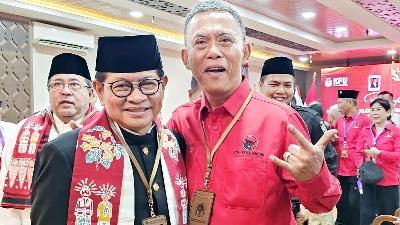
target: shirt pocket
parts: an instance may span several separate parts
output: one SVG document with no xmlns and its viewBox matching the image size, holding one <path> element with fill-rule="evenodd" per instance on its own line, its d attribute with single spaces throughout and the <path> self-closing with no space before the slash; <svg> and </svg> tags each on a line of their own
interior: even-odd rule
<svg viewBox="0 0 400 225">
<path fill-rule="evenodd" d="M 223 179 L 222 194 L 223 192 L 223 202 L 226 208 L 251 209 L 258 209 L 264 206 L 266 190 L 266 162 L 262 159 L 242 158 L 233 160 L 225 171 Z"/>
</svg>

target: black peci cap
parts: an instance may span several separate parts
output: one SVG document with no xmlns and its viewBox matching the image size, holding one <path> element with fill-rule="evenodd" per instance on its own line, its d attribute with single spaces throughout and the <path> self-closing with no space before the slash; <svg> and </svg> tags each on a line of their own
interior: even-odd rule
<svg viewBox="0 0 400 225">
<path fill-rule="evenodd" d="M 52 62 L 49 74 L 48 76 L 48 80 L 53 76 L 57 74 L 75 74 L 83 77 L 89 80 L 91 80 L 91 78 L 86 61 L 83 57 L 70 53 L 63 53 L 56 56 L 52 59 Z"/>
<path fill-rule="evenodd" d="M 292 60 L 286 57 L 275 57 L 269 59 L 265 61 L 262 69 L 261 76 L 266 76 L 272 74 L 288 74 L 294 76 L 294 71 L 293 67 Z"/>
<path fill-rule="evenodd" d="M 128 73 L 132 73 L 153 70 L 159 70 L 163 68 L 159 50 L 156 39 L 154 35 L 140 35 L 136 36 L 106 37 L 100 37 L 98 41 L 98 48 L 96 62 L 96 71 L 99 72 Z"/>
</svg>

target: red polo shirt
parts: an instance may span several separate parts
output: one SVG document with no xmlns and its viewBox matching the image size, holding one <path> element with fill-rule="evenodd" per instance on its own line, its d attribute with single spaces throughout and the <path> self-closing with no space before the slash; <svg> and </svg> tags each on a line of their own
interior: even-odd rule
<svg viewBox="0 0 400 225">
<path fill-rule="evenodd" d="M 377 138 L 375 147 L 382 152 L 376 159 L 376 163 L 383 170 L 385 177 L 380 181 L 376 185 L 384 186 L 399 185 L 399 174 L 400 152 L 400 132 L 399 128 L 394 125 L 390 123 L 385 129 L 379 137 Z M 357 161 L 357 166 L 360 167 L 362 163 L 362 157 L 364 156 L 366 160 L 369 160 L 369 157 L 361 151 L 369 148 L 369 146 L 373 146 L 373 140 L 371 132 L 370 127 L 364 127 L 360 135 L 357 146 L 357 152 L 361 160 Z M 375 127 L 372 127 L 372 131 L 375 136 L 376 134 Z"/>
<path fill-rule="evenodd" d="M 298 114 L 290 107 L 256 93 L 253 97 L 239 120 L 233 128 L 215 155 L 209 189 L 216 194 L 210 225 L 228 224 L 233 225 L 263 225 L 267 224 L 282 225 L 296 224 L 291 209 L 291 194 L 298 196 L 303 204 L 313 212 L 326 212 L 333 208 L 340 197 L 341 191 L 339 183 L 329 172 L 325 162 L 319 175 L 311 180 L 303 183 L 295 182 L 288 173 L 274 164 L 268 157 L 273 154 L 281 158 L 289 145 L 295 142 L 287 131 L 287 125 L 291 123 L 308 136 L 306 126 Z M 183 105 L 174 111 L 172 118 L 169 122 L 169 126 L 184 137 L 187 145 L 186 160 L 189 195 L 191 199 L 195 190 L 203 189 L 204 178 L 206 166 L 206 158 L 200 122 L 200 115 L 203 114 L 206 133 L 211 150 L 223 132 L 238 111 L 251 89 L 246 77 L 240 86 L 227 100 L 223 105 L 213 110 L 208 107 L 208 103 L 204 97 L 200 100 Z"/>
<path fill-rule="evenodd" d="M 371 122 L 367 116 L 360 113 L 358 117 L 355 116 L 360 112 L 357 111 L 351 116 L 345 118 L 342 114 L 338 119 L 335 127 L 338 131 L 339 140 L 336 148 L 337 152 L 338 160 L 338 176 L 357 176 L 357 161 L 362 160 L 356 153 L 357 142 L 360 135 L 362 129 L 369 126 Z M 345 132 L 344 127 L 345 122 L 346 124 L 346 129 L 348 129 L 347 140 L 348 156 L 347 158 L 341 157 L 341 151 L 344 141 Z"/>
</svg>

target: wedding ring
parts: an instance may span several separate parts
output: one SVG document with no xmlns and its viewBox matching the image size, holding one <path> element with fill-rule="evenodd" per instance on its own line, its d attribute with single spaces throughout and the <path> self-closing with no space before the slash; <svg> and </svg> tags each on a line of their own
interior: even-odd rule
<svg viewBox="0 0 400 225">
<path fill-rule="evenodd" d="M 284 160 L 287 162 L 289 159 L 289 157 L 293 155 L 293 154 L 289 152 L 285 152 L 283 156 L 284 156 Z"/>
</svg>

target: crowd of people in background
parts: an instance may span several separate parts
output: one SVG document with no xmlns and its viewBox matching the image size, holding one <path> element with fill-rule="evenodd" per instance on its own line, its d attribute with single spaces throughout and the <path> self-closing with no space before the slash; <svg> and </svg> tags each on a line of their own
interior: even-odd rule
<svg viewBox="0 0 400 225">
<path fill-rule="evenodd" d="M 185 47 L 182 51 L 182 61 L 193 75 L 188 93 L 190 101 L 176 109 L 167 125 L 163 125 L 158 116 L 169 77 L 164 72 L 156 38 L 152 35 L 125 37 L 99 37 L 95 79 L 93 83 L 84 58 L 66 52 L 54 57 L 48 77 L 49 106 L 20 122 L 13 128 L 0 129 L 1 164 L 0 175 L 0 225 L 98 224 L 105 225 L 130 224 L 177 224 L 284 225 L 304 224 L 317 225 L 368 225 L 379 215 L 392 215 L 399 207 L 400 115 L 394 112 L 393 94 L 384 90 L 371 102 L 369 115 L 361 114 L 357 107 L 358 90 L 338 90 L 337 103 L 325 111 L 317 100 L 308 106 L 293 105 L 296 81 L 292 61 L 285 57 L 277 57 L 266 60 L 260 73 L 259 92 L 252 90 L 246 76 L 251 47 L 245 40 L 245 28 L 239 14 L 225 2 L 217 0 L 200 1 L 186 16 L 184 32 Z M 359 170 L 367 162 L 375 164 L 385 175 L 375 182 L 366 182 Z M 104 109 L 96 110 L 92 104 L 95 90 Z"/>
</svg>

